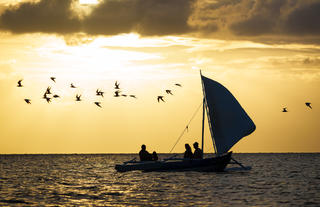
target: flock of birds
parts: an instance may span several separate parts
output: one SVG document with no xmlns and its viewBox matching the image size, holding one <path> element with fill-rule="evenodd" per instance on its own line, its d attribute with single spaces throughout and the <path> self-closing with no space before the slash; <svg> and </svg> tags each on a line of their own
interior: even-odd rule
<svg viewBox="0 0 320 207">
<path fill-rule="evenodd" d="M 312 109 L 311 103 L 309 102 L 305 102 L 305 104 L 308 108 Z M 282 111 L 283 112 L 288 112 L 287 107 L 284 107 Z"/>
<path fill-rule="evenodd" d="M 136 95 L 131 94 L 129 95 L 128 95 L 121 93 L 120 84 L 117 80 L 114 85 L 114 89 L 115 89 L 114 93 L 114 97 L 126 97 L 137 98 Z M 50 85 L 48 86 L 42 98 L 44 99 L 49 103 L 51 102 L 53 98 L 60 98 L 60 96 L 56 94 L 52 94 Z M 100 90 L 102 89 L 97 89 L 96 92 L 96 96 L 99 96 L 104 97 L 104 91 Z M 163 94 L 156 97 L 156 98 L 158 102 L 165 102 Z M 76 94 L 75 99 L 76 102 L 82 101 L 81 97 L 82 95 L 80 94 Z M 23 87 L 22 83 L 23 79 L 20 79 L 17 83 L 17 87 Z M 94 104 L 99 107 L 102 108 L 101 103 L 102 102 L 96 101 L 95 100 Z M 167 93 L 165 94 L 173 95 L 172 91 L 168 89 L 164 91 Z M 27 98 L 23 100 L 28 104 L 31 104 L 31 99 Z M 56 80 L 56 77 L 50 77 L 50 78 L 55 84 Z M 70 88 L 77 88 L 72 82 L 70 85 Z M 182 87 L 182 85 L 178 83 L 176 83 L 173 85 L 180 87 Z"/>
<path fill-rule="evenodd" d="M 114 89 L 115 89 L 114 93 L 114 97 L 122 97 L 120 96 L 126 97 L 128 96 L 132 98 L 137 98 L 136 95 L 131 94 L 131 95 L 122 94 L 120 88 L 120 84 L 117 80 L 114 85 Z M 50 85 L 48 86 L 42 98 L 44 99 L 49 103 L 51 102 L 53 98 L 60 98 L 60 96 L 56 94 L 52 94 Z M 96 92 L 96 96 L 99 96 L 104 97 L 104 91 L 100 90 L 102 89 L 97 89 Z M 156 97 L 156 98 L 158 102 L 165 102 L 163 94 Z M 81 94 L 76 94 L 75 99 L 76 102 L 82 101 L 81 96 Z M 23 81 L 22 79 L 17 82 L 17 87 L 23 87 L 22 82 Z M 309 102 L 305 102 L 305 104 L 308 108 L 312 109 L 311 103 Z M 164 91 L 167 93 L 165 94 L 173 95 L 172 91 L 168 89 Z M 97 101 L 93 103 L 95 104 L 95 105 L 101 108 L 101 102 Z M 23 100 L 28 104 L 31 104 L 31 99 L 30 99 L 27 98 Z M 288 112 L 287 107 L 282 108 L 282 112 Z M 56 77 L 50 77 L 50 79 L 54 82 L 56 82 Z M 77 88 L 72 82 L 70 85 L 70 88 Z M 173 85 L 180 87 L 182 87 L 182 85 L 178 83 L 176 83 Z M 50 97 L 49 95 L 53 95 Z"/>
</svg>

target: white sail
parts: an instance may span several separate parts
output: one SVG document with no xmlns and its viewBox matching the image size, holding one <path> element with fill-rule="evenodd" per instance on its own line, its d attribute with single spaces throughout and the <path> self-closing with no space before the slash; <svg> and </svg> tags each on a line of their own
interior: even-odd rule
<svg viewBox="0 0 320 207">
<path fill-rule="evenodd" d="M 228 152 L 228 150 L 242 138 L 252 133 L 256 128 L 253 122 L 241 106 L 233 95 L 223 86 L 219 83 L 213 80 L 201 75 L 203 85 L 203 89 L 206 102 L 208 117 L 209 124 L 212 137 L 215 144 L 216 151 L 218 155 Z"/>
</svg>

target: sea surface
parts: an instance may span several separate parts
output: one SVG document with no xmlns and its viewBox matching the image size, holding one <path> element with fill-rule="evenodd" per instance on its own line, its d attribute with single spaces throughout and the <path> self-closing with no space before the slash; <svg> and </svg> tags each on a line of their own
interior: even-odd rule
<svg viewBox="0 0 320 207">
<path fill-rule="evenodd" d="M 138 156 L 134 154 L 81 154 L 59 155 L 0 155 L 0 206 L 282 206 L 320 206 L 320 154 L 283 153 L 285 154 L 272 153 L 260 154 L 234 154 L 233 157 L 244 164 L 253 168 L 249 171 L 231 168 L 238 166 L 232 165 L 223 173 L 205 172 L 141 172 L 137 171 L 122 173 L 115 172 L 114 165 Z M 160 158 L 168 157 L 169 155 L 160 154 Z"/>
</svg>

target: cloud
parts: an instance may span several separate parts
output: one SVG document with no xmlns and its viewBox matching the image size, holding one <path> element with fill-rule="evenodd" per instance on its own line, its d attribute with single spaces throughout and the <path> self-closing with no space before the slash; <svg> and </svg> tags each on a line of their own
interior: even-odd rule
<svg viewBox="0 0 320 207">
<path fill-rule="evenodd" d="M 319 32 L 320 28 L 317 22 L 320 22 L 320 10 L 319 6 L 320 2 L 316 0 L 231 0 L 197 0 L 193 7 L 193 11 L 189 19 L 189 24 L 197 29 L 197 35 L 203 36 L 207 38 L 240 40 L 246 40 L 271 44 L 296 43 L 305 43 L 320 44 Z"/>
<path fill-rule="evenodd" d="M 87 37 L 89 36 L 83 33 L 76 33 L 74 34 L 65 34 L 64 36 L 64 40 L 67 45 L 71 46 L 75 46 L 79 45 L 88 44 L 94 41 L 94 38 L 90 37 Z"/>
<path fill-rule="evenodd" d="M 192 29 L 187 22 L 191 12 L 191 7 L 193 0 L 107 0 L 101 3 L 92 10 L 89 15 L 80 18 L 72 9 L 74 3 L 76 3 L 76 0 L 42 0 L 38 2 L 24 2 L 6 9 L 0 16 L 0 28 L 15 33 L 31 33 L 36 32 L 65 34 L 72 33 L 83 32 L 94 35 L 114 35 L 124 33 L 136 32 L 142 35 L 161 35 L 183 34 L 188 32 Z"/>
<path fill-rule="evenodd" d="M 290 13 L 285 23 L 285 31 L 290 34 L 297 35 L 320 35 L 320 28 L 319 24 L 320 20 L 320 2 L 316 2 L 313 4 L 307 5 L 300 8 L 295 9 L 292 13 Z"/>
<path fill-rule="evenodd" d="M 251 7 L 246 8 L 249 10 L 245 11 L 242 11 L 247 13 L 245 19 L 234 23 L 231 23 L 229 27 L 232 31 L 234 33 L 238 35 L 245 35 L 254 36 L 264 34 L 271 34 L 275 32 L 275 28 L 280 17 L 282 13 L 281 11 L 282 7 L 286 4 L 285 0 L 281 1 L 273 0 L 266 0 L 264 1 L 256 1 Z"/>
<path fill-rule="evenodd" d="M 254 3 L 252 7 L 248 7 L 247 10 L 243 10 L 244 17 L 234 22 L 230 22 L 229 27 L 233 34 L 243 36 L 259 36 L 263 35 L 286 36 L 299 36 L 301 35 L 316 36 L 320 34 L 320 30 L 318 23 L 320 20 L 320 2 L 309 0 L 305 1 L 297 0 L 284 0 L 280 1 L 276 0 L 259 0 Z"/>
<path fill-rule="evenodd" d="M 14 6 L 11 6 L 2 13 L 0 19 L 0 26 L 2 29 L 11 31 L 13 33 L 32 33 L 36 32 L 51 33 L 56 33 L 63 34 L 77 32 L 79 31 L 81 25 L 79 20 L 72 14 L 71 10 L 71 6 L 72 0 L 42 0 L 38 2 L 24 2 Z"/>
<path fill-rule="evenodd" d="M 89 34 L 103 34 L 112 35 L 122 33 L 138 32 L 142 35 L 162 35 L 183 34 L 189 32 L 191 29 L 187 22 L 189 16 L 191 12 L 191 5 L 192 1 L 188 0 L 132 0 L 109 0 L 104 2 L 93 10 L 89 16 L 83 20 L 84 30 Z"/>
<path fill-rule="evenodd" d="M 317 24 L 320 20 L 320 2 L 316 0 L 195 0 L 104 0 L 100 4 L 93 6 L 90 12 L 81 16 L 74 10 L 77 0 L 42 0 L 35 2 L 25 2 L 5 8 L 0 17 L 0 29 L 9 31 L 13 33 L 32 33 L 37 32 L 67 35 L 81 33 L 87 35 L 115 35 L 134 32 L 144 36 L 182 35 L 222 39 L 233 39 L 248 40 L 268 43 L 293 42 L 304 42 L 320 44 L 320 28 Z"/>
<path fill-rule="evenodd" d="M 306 59 L 305 57 L 302 61 L 302 62 L 304 66 L 315 67 L 319 69 L 320 71 L 320 66 L 319 68 L 320 62 L 320 58 L 314 57 L 315 58 L 311 57 L 312 58 L 308 57 Z"/>
</svg>

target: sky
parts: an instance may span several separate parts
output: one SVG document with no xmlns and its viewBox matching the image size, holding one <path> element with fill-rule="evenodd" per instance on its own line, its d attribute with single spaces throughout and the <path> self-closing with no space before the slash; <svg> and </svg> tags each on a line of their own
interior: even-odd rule
<svg viewBox="0 0 320 207">
<path fill-rule="evenodd" d="M 202 99 L 200 73 L 224 85 L 237 99 L 256 125 L 256 131 L 239 141 L 231 150 L 235 152 L 320 152 L 320 92 L 320 1 L 314 0 L 105 0 L 0 0 L 0 154 L 49 153 L 134 153 L 139 151 L 141 144 L 146 144 L 149 151 L 169 152 L 195 112 L 195 117 L 173 151 L 179 153 L 184 151 L 184 143 L 201 142 L 201 109 L 197 111 Z M 205 129 L 205 152 L 214 152 L 207 123 Z M 48 86 L 59 97 L 48 103 L 42 97 Z M 120 82 L 121 93 L 138 97 L 114 97 L 114 84 Z M 104 91 L 104 97 L 95 96 L 97 88 Z M 81 102 L 75 102 L 75 94 L 81 94 Z M 165 102 L 158 102 L 156 98 L 163 95 Z M 17 83 L 21 78 L 23 87 L 17 87 Z M 306 106 L 304 102 L 311 102 L 312 109 Z M 32 104 L 27 104 L 23 99 L 30 99 Z M 167 94 L 164 90 L 171 90 L 173 95 Z M 101 109 L 93 102 L 101 102 Z M 286 106 L 288 113 L 281 112 Z M 55 83 L 49 77 L 56 77 Z M 77 88 L 70 88 L 72 82 Z M 183 87 L 175 86 L 177 82 Z"/>
</svg>

